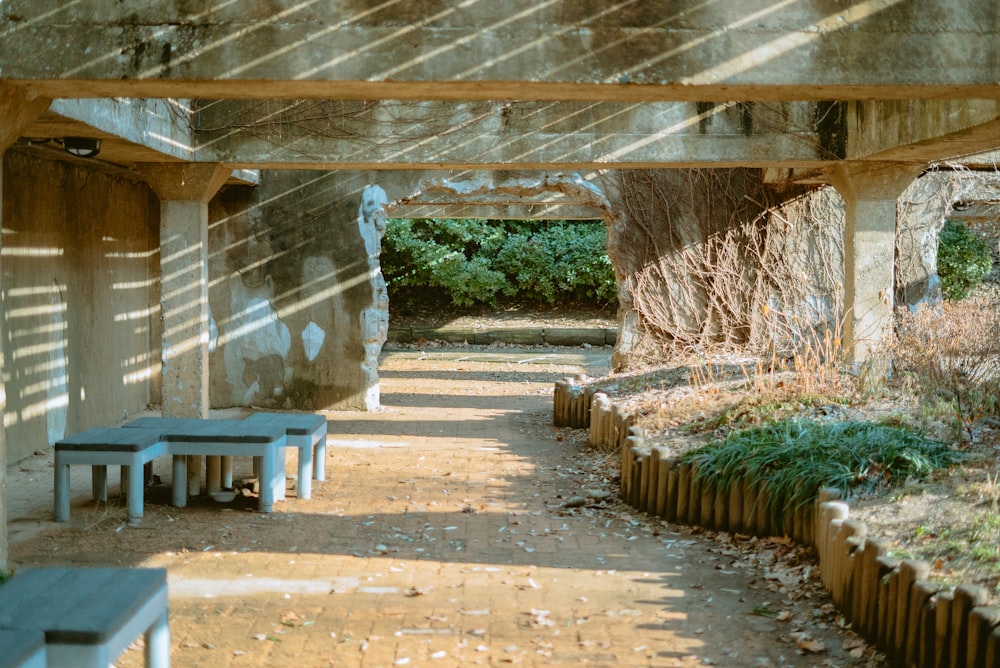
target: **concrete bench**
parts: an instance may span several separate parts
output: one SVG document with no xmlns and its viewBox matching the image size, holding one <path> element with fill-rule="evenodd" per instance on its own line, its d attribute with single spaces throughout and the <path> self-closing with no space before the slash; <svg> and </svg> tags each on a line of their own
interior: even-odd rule
<svg viewBox="0 0 1000 668">
<path fill-rule="evenodd" d="M 43 631 L 0 630 L 0 668 L 46 668 L 45 638 Z"/>
<path fill-rule="evenodd" d="M 286 436 L 286 445 L 299 449 L 297 494 L 300 499 L 311 499 L 311 480 L 325 481 L 325 467 L 327 424 L 326 418 L 319 415 L 303 413 L 276 413 L 260 412 L 252 414 L 242 421 L 250 428 L 260 426 L 284 428 Z"/>
<path fill-rule="evenodd" d="M 92 465 L 92 491 L 95 500 L 106 500 L 107 465 L 118 465 L 122 467 L 123 476 L 122 486 L 127 495 L 129 521 L 137 521 L 143 514 L 144 464 L 166 453 L 166 447 L 157 431 L 144 429 L 124 430 L 113 427 L 100 427 L 87 430 L 56 442 L 55 448 L 54 497 L 55 520 L 61 522 L 68 521 L 70 516 L 70 465 Z"/>
<path fill-rule="evenodd" d="M 145 639 L 145 664 L 153 668 L 167 668 L 170 662 L 166 569 L 66 568 L 40 568 L 22 571 L 0 588 L 0 633 L 22 633 L 30 640 L 33 634 L 44 633 L 45 665 L 49 668 L 106 668 L 141 634 Z M 30 666 L 35 664 L 23 663 L 12 665 Z M 27 661 L 35 660 L 29 653 Z"/>
<path fill-rule="evenodd" d="M 149 417 L 135 419 L 122 426 L 123 432 L 135 429 L 157 432 L 166 445 L 167 454 L 173 455 L 172 481 L 172 503 L 178 507 L 186 506 L 189 489 L 187 471 L 189 456 L 253 456 L 260 470 L 260 488 L 259 507 L 262 512 L 272 512 L 274 502 L 284 498 L 285 479 L 284 472 L 284 450 L 286 443 L 285 430 L 277 426 L 259 425 L 247 425 L 245 420 L 226 420 Z M 218 482 L 218 475 L 209 474 L 209 491 Z"/>
</svg>

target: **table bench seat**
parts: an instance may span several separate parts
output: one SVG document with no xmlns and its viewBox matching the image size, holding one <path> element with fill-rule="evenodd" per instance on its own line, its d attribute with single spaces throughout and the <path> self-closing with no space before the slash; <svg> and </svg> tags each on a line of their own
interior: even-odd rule
<svg viewBox="0 0 1000 668">
<path fill-rule="evenodd" d="M 285 498 L 285 446 L 299 448 L 298 497 L 304 499 L 311 498 L 312 480 L 325 480 L 327 420 L 322 415 L 260 412 L 243 419 L 230 420 L 158 417 L 137 418 L 119 427 L 97 427 L 56 442 L 55 513 L 56 521 L 68 521 L 70 513 L 69 466 L 76 464 L 90 464 L 93 469 L 94 500 L 106 500 L 107 464 L 123 466 L 123 489 L 127 489 L 129 522 L 137 522 L 142 515 L 144 477 L 141 468 L 158 456 L 172 455 L 172 503 L 180 508 L 186 506 L 189 493 L 198 493 L 200 479 L 195 468 L 191 471 L 196 479 L 190 484 L 188 475 L 191 459 L 204 456 L 208 459 L 208 489 L 210 493 L 232 485 L 232 456 L 253 456 L 260 480 L 259 508 L 264 512 L 272 512 L 274 502 Z"/>
<path fill-rule="evenodd" d="M 320 415 L 304 413 L 280 413 L 258 412 L 252 414 L 243 420 L 244 424 L 251 428 L 258 426 L 284 428 L 286 436 L 286 445 L 299 449 L 297 492 L 299 499 L 311 499 L 311 480 L 325 481 L 325 471 L 327 423 L 326 418 Z"/>
<path fill-rule="evenodd" d="M 43 631 L 9 630 L 0 630 L 0 668 L 46 668 L 45 637 Z"/>
<path fill-rule="evenodd" d="M 141 518 L 143 511 L 144 464 L 166 453 L 166 445 L 157 431 L 144 429 L 124 430 L 114 427 L 96 427 L 55 442 L 54 503 L 56 521 L 68 521 L 70 514 L 70 465 L 86 464 L 93 466 L 92 489 L 94 500 L 106 500 L 107 465 L 120 465 L 123 471 L 123 490 L 127 490 L 128 520 L 134 522 Z"/>
<path fill-rule="evenodd" d="M 145 636 L 145 664 L 154 668 L 166 668 L 170 661 L 166 569 L 73 568 L 39 568 L 22 571 L 0 588 L 0 632 L 44 633 L 46 665 L 50 668 L 106 668 L 140 635 Z"/>
<path fill-rule="evenodd" d="M 179 508 L 187 505 L 188 488 L 188 456 L 212 456 L 217 457 L 254 456 L 260 470 L 260 488 L 259 507 L 262 512 L 272 512 L 274 501 L 284 499 L 284 463 L 285 431 L 277 426 L 247 425 L 244 420 L 228 420 L 148 417 L 135 419 L 123 425 L 122 430 L 142 429 L 158 432 L 168 451 L 173 457 L 172 482 L 172 503 Z M 221 488 L 218 472 L 208 474 L 210 492 Z"/>
</svg>

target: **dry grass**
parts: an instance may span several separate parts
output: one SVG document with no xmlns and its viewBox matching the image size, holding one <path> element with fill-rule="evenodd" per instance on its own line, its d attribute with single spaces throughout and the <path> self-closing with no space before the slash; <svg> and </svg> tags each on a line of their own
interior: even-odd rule
<svg viewBox="0 0 1000 668">
<path fill-rule="evenodd" d="M 898 339 L 894 344 L 891 356 L 895 362 L 899 382 L 916 394 L 925 408 L 938 412 L 955 429 L 955 437 L 971 442 L 985 421 L 1000 412 L 1000 310 L 994 300 L 980 296 L 955 303 L 945 302 L 939 311 L 925 306 L 915 313 L 901 313 Z"/>
<path fill-rule="evenodd" d="M 860 391 L 856 380 L 841 364 L 837 330 L 798 337 L 794 349 L 777 345 L 766 358 L 704 357 L 609 378 L 601 383 L 640 417 L 638 422 L 654 440 L 680 454 L 739 429 L 775 420 L 799 417 L 834 421 L 867 420 L 910 427 L 945 443 L 964 455 L 962 463 L 920 481 L 910 480 L 893 489 L 888 488 L 851 499 L 852 513 L 868 524 L 870 534 L 891 540 L 897 556 L 924 559 L 932 565 L 932 578 L 948 584 L 965 583 L 984 585 L 1000 601 L 1000 417 L 1000 290 L 991 285 L 979 291 L 979 298 L 903 317 L 899 339 L 887 355 L 895 358 L 890 382 Z"/>
</svg>

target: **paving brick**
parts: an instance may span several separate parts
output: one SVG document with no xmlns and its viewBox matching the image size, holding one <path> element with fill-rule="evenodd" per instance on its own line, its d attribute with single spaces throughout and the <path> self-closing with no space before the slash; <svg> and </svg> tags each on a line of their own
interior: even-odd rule
<svg viewBox="0 0 1000 668">
<path fill-rule="evenodd" d="M 656 523 L 660 538 L 643 529 L 650 521 L 613 502 L 603 509 L 562 510 L 561 501 L 591 481 L 578 472 L 581 444 L 551 427 L 550 380 L 533 384 L 511 374 L 508 382 L 467 381 L 478 368 L 467 350 L 454 355 L 464 360 L 385 358 L 384 411 L 329 413 L 327 481 L 315 484 L 310 502 L 289 498 L 269 516 L 238 507 L 228 511 L 211 503 L 176 509 L 150 499 L 141 528 L 120 528 L 121 507 L 97 507 L 89 501 L 89 470 L 73 466 L 73 520 L 67 527 L 51 524 L 51 457 L 36 457 L 11 471 L 8 482 L 16 564 L 57 563 L 60 559 L 168 567 L 171 587 L 170 613 L 174 662 L 178 666 L 441 666 L 474 665 L 644 666 L 753 665 L 756 658 L 791 666 L 815 664 L 777 641 L 778 633 L 757 633 L 746 620 L 767 594 L 749 590 L 743 575 L 729 575 L 721 586 L 746 592 L 723 608 L 705 604 L 716 570 L 704 557 L 711 543 L 663 544 L 677 528 Z M 517 372 L 564 376 L 580 370 L 574 366 L 535 368 L 525 363 Z M 142 665 L 141 652 L 127 651 L 119 668 Z M 459 384 L 444 380 L 460 364 Z M 738 659 L 722 653 L 738 644 Z M 156 472 L 169 478 L 166 462 Z"/>
</svg>

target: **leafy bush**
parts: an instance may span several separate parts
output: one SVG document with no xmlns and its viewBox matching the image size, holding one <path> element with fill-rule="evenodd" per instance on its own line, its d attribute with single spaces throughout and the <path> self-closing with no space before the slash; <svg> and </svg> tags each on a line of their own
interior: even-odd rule
<svg viewBox="0 0 1000 668">
<path fill-rule="evenodd" d="M 605 249 L 605 230 L 602 222 L 528 221 L 490 221 L 478 219 L 408 220 L 389 220 L 383 245 L 381 261 L 391 300 L 411 304 L 422 301 L 428 289 L 437 288 L 446 291 L 455 305 L 468 306 L 476 303 L 495 304 L 500 297 L 529 303 L 549 303 L 587 299 L 605 303 L 615 300 L 616 288 L 613 270 Z"/>
<path fill-rule="evenodd" d="M 787 419 L 732 433 L 722 441 L 689 451 L 681 460 L 698 464 L 698 479 L 724 488 L 740 479 L 764 484 L 767 489 L 767 510 L 779 525 L 784 511 L 796 509 L 815 500 L 818 490 L 823 487 L 834 487 L 840 490 L 844 498 L 859 490 L 869 491 L 879 487 L 905 481 L 909 477 L 921 477 L 958 461 L 960 455 L 943 444 L 903 428 L 862 421 L 824 422 L 800 419 Z"/>
<path fill-rule="evenodd" d="M 525 300 L 553 303 L 560 299 L 592 299 L 607 303 L 615 298 L 615 284 L 612 266 L 606 252 L 606 236 L 603 224 L 586 225 L 562 223 L 552 225 L 540 230 L 512 234 L 505 241 L 496 258 L 496 267 L 508 277 L 509 284 L 504 294 Z"/>
<path fill-rule="evenodd" d="M 950 300 L 960 300 L 966 298 L 991 270 L 993 260 L 988 246 L 980 239 L 976 237 L 963 224 L 947 221 L 940 233 L 937 260 L 938 273 L 941 279 L 943 295 Z"/>
<path fill-rule="evenodd" d="M 439 288 L 449 293 L 454 303 L 461 306 L 468 306 L 478 302 L 491 303 L 506 286 L 506 278 L 503 273 L 491 268 L 488 258 L 499 250 L 505 236 L 502 228 L 479 219 L 457 220 L 453 219 L 425 220 L 394 219 L 389 221 L 382 246 L 381 265 L 392 298 L 407 302 L 420 301 L 428 288 Z"/>
</svg>

